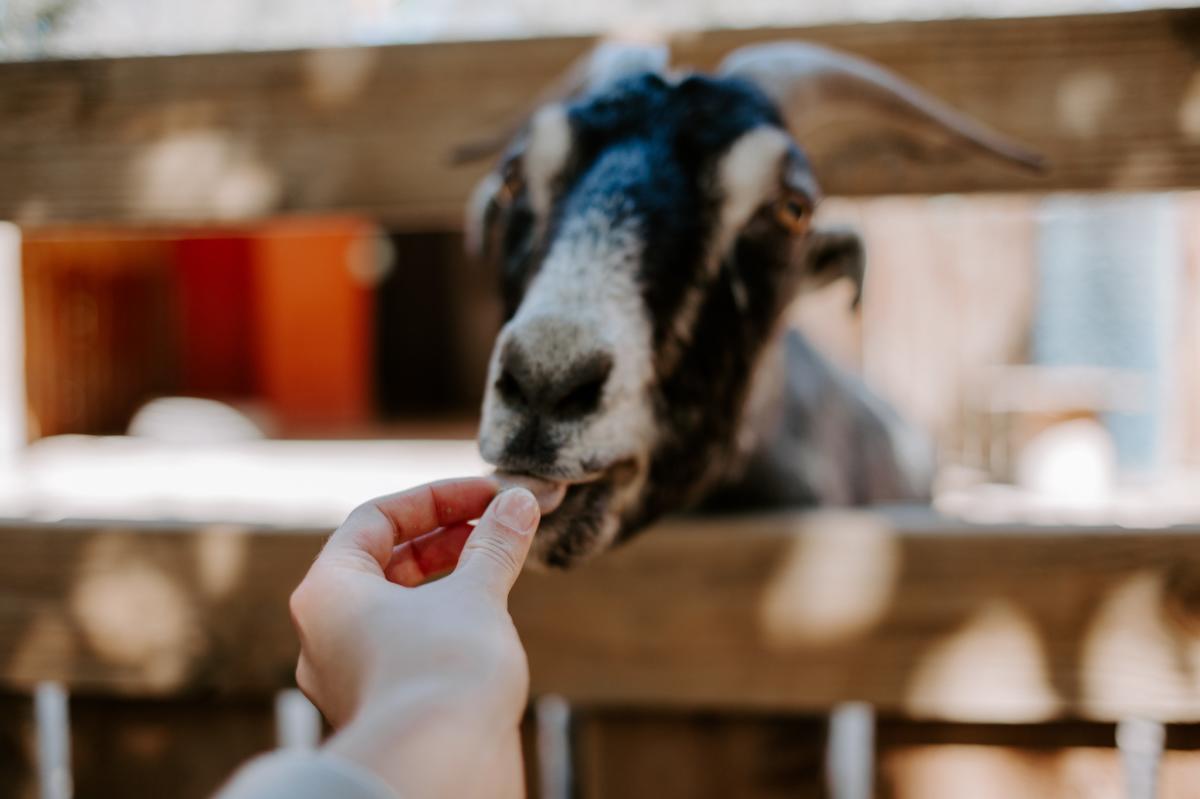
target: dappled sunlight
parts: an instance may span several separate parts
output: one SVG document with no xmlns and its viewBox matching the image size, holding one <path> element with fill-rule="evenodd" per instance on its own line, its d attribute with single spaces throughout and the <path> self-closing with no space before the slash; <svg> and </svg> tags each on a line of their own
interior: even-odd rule
<svg viewBox="0 0 1200 799">
<path fill-rule="evenodd" d="M 192 535 L 199 587 L 209 599 L 217 600 L 231 597 L 244 575 L 247 565 L 249 541 L 246 532 L 229 525 L 214 525 L 199 535 Z"/>
<path fill-rule="evenodd" d="M 905 704 L 907 710 L 917 716 L 939 716 L 948 708 L 953 708 L 955 718 L 964 719 L 1025 721 L 1051 718 L 1058 712 L 1061 703 L 1050 682 L 1046 657 L 1033 622 L 1010 601 L 995 599 L 978 608 L 959 629 L 934 644 L 920 657 L 912 677 Z"/>
<path fill-rule="evenodd" d="M 170 133 L 150 144 L 132 161 L 130 176 L 132 213 L 154 218 L 196 218 L 235 219 L 268 213 L 277 206 L 282 191 L 278 176 L 252 152 L 247 144 L 238 141 L 230 132 L 213 128 L 198 128 Z"/>
<path fill-rule="evenodd" d="M 1043 497 L 1048 503 L 1082 513 L 1102 507 L 1112 492 L 1117 478 L 1117 454 L 1112 435 L 1103 424 L 1091 419 L 1075 419 L 1050 426 L 1033 437 L 1018 456 L 1016 467 L 1016 478 L 1018 485 Z"/>
<path fill-rule="evenodd" d="M 1102 134 L 1108 115 L 1119 107 L 1120 94 L 1117 82 L 1109 71 L 1101 69 L 1087 69 L 1073 73 L 1063 80 L 1057 95 L 1057 108 L 1059 124 L 1079 138 L 1092 138 Z"/>
<path fill-rule="evenodd" d="M 1157 707 L 1161 721 L 1195 718 L 1200 711 L 1200 635 L 1191 634 L 1166 612 L 1170 604 L 1166 579 L 1161 572 L 1144 571 L 1129 576 L 1112 588 L 1100 604 L 1086 632 L 1081 658 L 1082 684 L 1081 706 L 1097 716 L 1115 718 L 1139 714 L 1148 706 Z"/>
<path fill-rule="evenodd" d="M 1121 799 L 1124 795 L 1118 760 L 1111 750 L 1079 747 L 1052 751 L 1024 750 L 1001 746 L 959 745 L 913 746 L 885 754 L 883 772 L 894 799 L 926 799 L 930 797 L 969 797 L 973 799 L 1016 799 L 1020 797 L 1087 797 L 1091 799 Z"/>
<path fill-rule="evenodd" d="M 188 446 L 130 437 L 61 436 L 36 442 L 25 455 L 21 475 L 24 488 L 12 501 L 12 507 L 40 520 L 79 518 L 246 523 L 312 526 L 336 526 L 353 507 L 372 497 L 401 490 L 430 480 L 478 474 L 488 471 L 473 442 L 449 440 L 417 441 L 241 441 Z M 0 517 L 7 509 L 0 504 Z"/>
<path fill-rule="evenodd" d="M 1200 141 L 1200 69 L 1196 69 L 1192 73 L 1178 111 L 1178 118 L 1180 130 L 1193 142 Z"/>
<path fill-rule="evenodd" d="M 803 517 L 798 524 L 797 537 L 764 591 L 759 616 L 764 635 L 770 646 L 785 649 L 791 646 L 811 644 L 831 644 L 863 634 L 882 619 L 891 601 L 900 567 L 900 550 L 895 536 L 884 518 L 861 513 L 821 512 Z"/>
<path fill-rule="evenodd" d="M 142 554 L 133 535 L 99 537 L 83 550 L 80 565 L 81 578 L 74 588 L 69 600 L 71 611 L 89 645 L 99 658 L 115 666 L 136 669 L 138 679 L 158 690 L 178 688 L 186 680 L 188 668 L 194 656 L 204 645 L 194 612 L 184 589 Z"/>
<path fill-rule="evenodd" d="M 359 49 L 338 49 L 314 50 L 305 54 L 303 63 L 307 78 L 306 88 L 309 99 L 320 108 L 333 109 L 343 106 L 354 100 L 370 80 L 379 58 L 378 50 Z"/>
</svg>

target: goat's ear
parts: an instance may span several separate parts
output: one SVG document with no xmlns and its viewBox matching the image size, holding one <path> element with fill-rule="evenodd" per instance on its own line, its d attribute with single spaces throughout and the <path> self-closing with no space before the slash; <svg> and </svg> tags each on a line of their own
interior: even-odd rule
<svg viewBox="0 0 1200 799">
<path fill-rule="evenodd" d="M 857 308 L 861 300 L 865 275 L 865 256 L 863 244 L 858 234 L 850 229 L 837 229 L 815 230 L 807 237 L 805 253 L 803 257 L 807 284 L 812 288 L 820 288 L 840 278 L 848 278 L 855 288 L 851 308 Z"/>
</svg>

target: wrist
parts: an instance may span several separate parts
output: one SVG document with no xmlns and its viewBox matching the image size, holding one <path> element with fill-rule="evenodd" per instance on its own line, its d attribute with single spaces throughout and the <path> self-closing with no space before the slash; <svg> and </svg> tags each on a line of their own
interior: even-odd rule
<svg viewBox="0 0 1200 799">
<path fill-rule="evenodd" d="M 488 728 L 486 716 L 436 699 L 437 692 L 407 691 L 365 701 L 353 719 L 329 741 L 326 747 L 329 752 L 374 774 L 400 796 L 466 795 L 466 791 L 454 787 L 464 778 L 464 758 L 475 760 L 497 739 L 497 732 Z"/>
</svg>

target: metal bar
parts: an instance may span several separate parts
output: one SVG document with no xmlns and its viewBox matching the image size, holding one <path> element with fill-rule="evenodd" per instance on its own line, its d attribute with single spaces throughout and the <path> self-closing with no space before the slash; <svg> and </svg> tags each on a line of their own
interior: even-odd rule
<svg viewBox="0 0 1200 799">
<path fill-rule="evenodd" d="M 39 795 L 43 799 L 70 799 L 73 795 L 73 784 L 71 768 L 70 728 L 68 698 L 68 692 L 61 683 L 43 682 L 37 685 L 34 692 L 34 712 L 36 735 L 36 753 Z"/>
<path fill-rule="evenodd" d="M 275 700 L 276 744 L 281 749 L 314 749 L 320 744 L 322 733 L 322 717 L 314 705 L 297 689 L 286 689 L 276 693 Z"/>
<path fill-rule="evenodd" d="M 1146 719 L 1133 718 L 1119 721 L 1116 731 L 1116 742 L 1120 752 L 1125 780 L 1127 799 L 1154 799 L 1157 795 L 1158 774 L 1165 746 L 1166 731 L 1163 723 Z"/>
<path fill-rule="evenodd" d="M 872 706 L 864 702 L 847 702 L 836 706 L 830 714 L 825 766 L 827 786 L 832 799 L 869 799 L 873 796 L 875 741 L 875 714 Z"/>
<path fill-rule="evenodd" d="M 537 698 L 534 708 L 536 727 L 537 767 L 539 783 L 539 796 L 543 799 L 570 799 L 573 777 L 570 732 L 570 706 L 566 699 L 557 695 L 547 695 Z"/>
</svg>

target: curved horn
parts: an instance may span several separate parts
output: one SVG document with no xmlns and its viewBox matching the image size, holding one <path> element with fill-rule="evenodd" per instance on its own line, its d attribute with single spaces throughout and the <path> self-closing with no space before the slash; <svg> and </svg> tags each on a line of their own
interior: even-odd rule
<svg viewBox="0 0 1200 799">
<path fill-rule="evenodd" d="M 490 133 L 460 145 L 451 153 L 451 163 L 458 164 L 472 162 L 492 155 L 504 149 L 538 108 L 548 103 L 561 102 L 586 94 L 594 93 L 623 78 L 644 72 L 665 73 L 669 62 L 669 48 L 665 43 L 610 40 L 601 42 L 573 62 L 566 70 L 540 91 L 529 105 Z"/>
<path fill-rule="evenodd" d="M 884 68 L 859 58 L 815 44 L 800 42 L 776 42 L 743 47 L 728 55 L 719 67 L 719 74 L 746 80 L 754 84 L 779 106 L 791 130 L 799 132 L 821 112 L 822 106 L 830 102 L 850 102 L 879 111 L 881 116 L 947 134 L 954 140 L 970 148 L 1031 170 L 1042 171 L 1045 166 L 1042 156 L 953 108 Z"/>
</svg>

